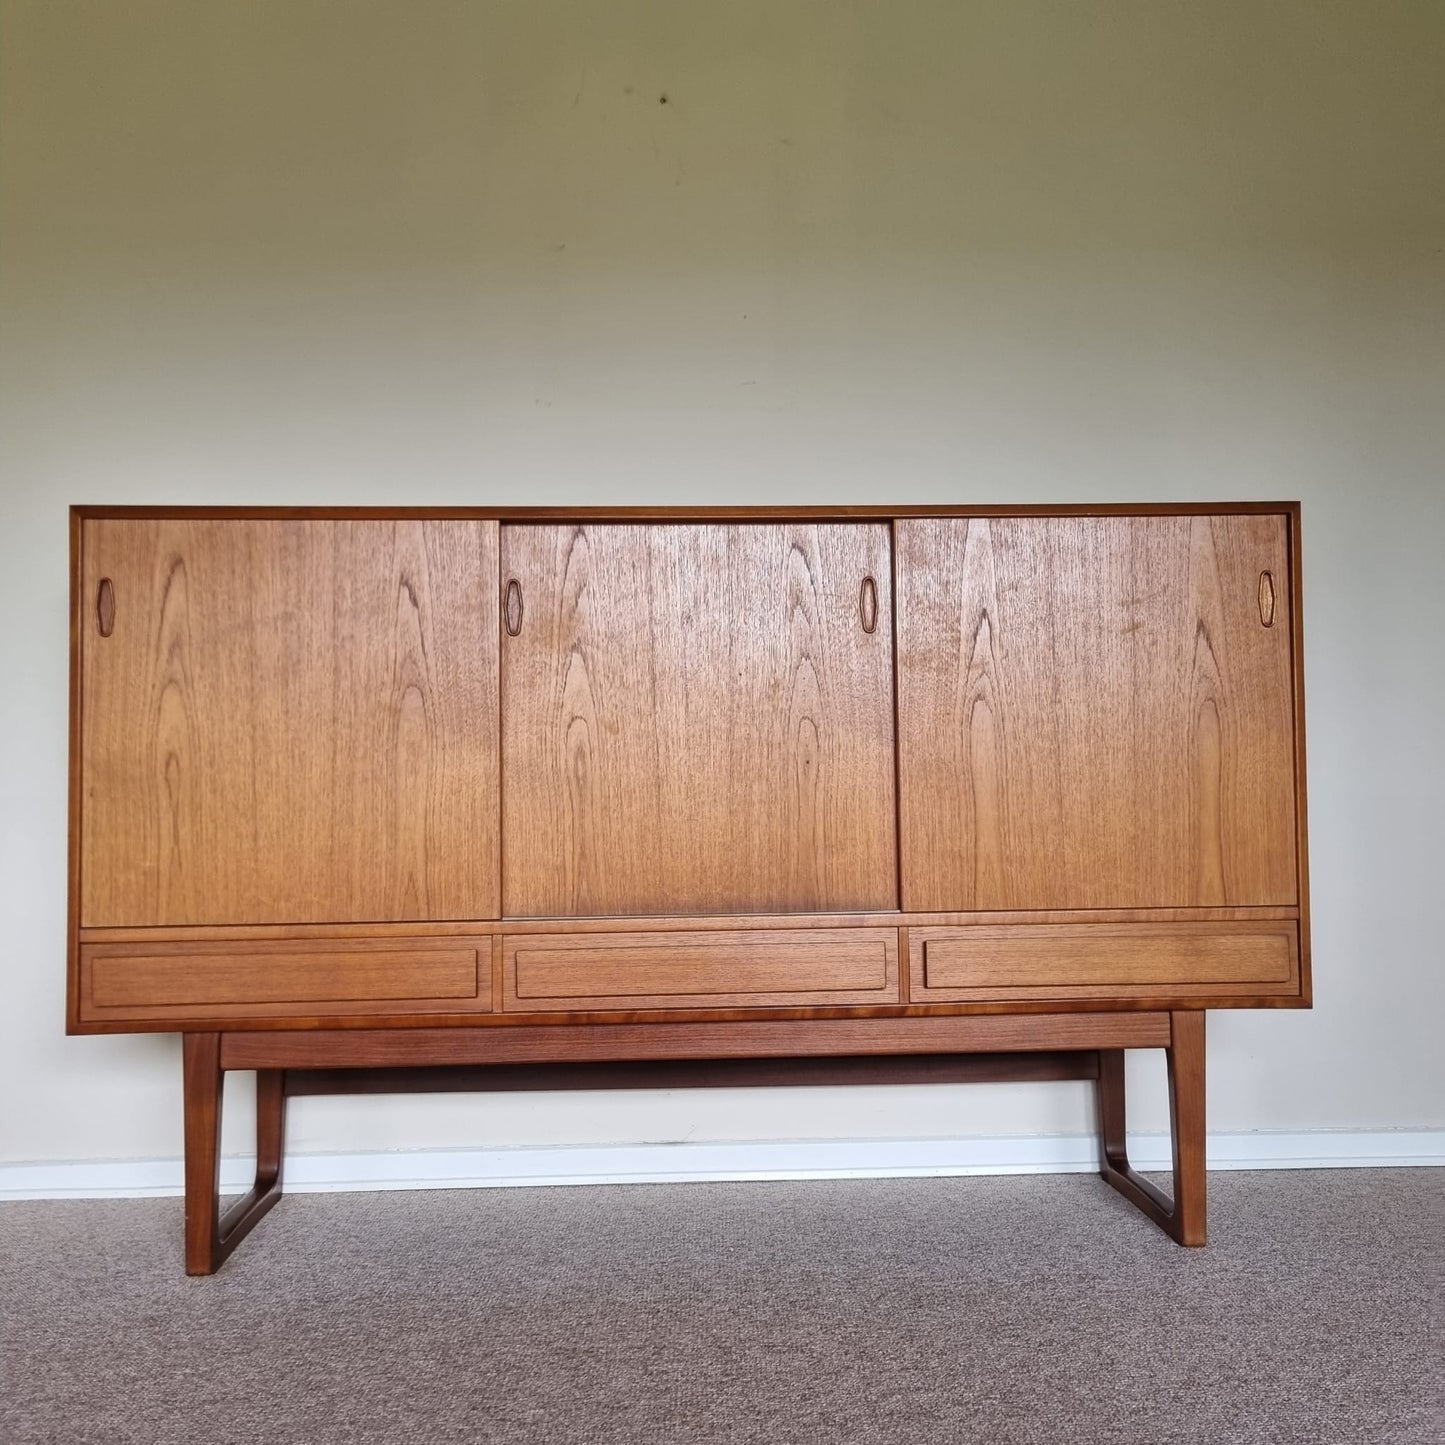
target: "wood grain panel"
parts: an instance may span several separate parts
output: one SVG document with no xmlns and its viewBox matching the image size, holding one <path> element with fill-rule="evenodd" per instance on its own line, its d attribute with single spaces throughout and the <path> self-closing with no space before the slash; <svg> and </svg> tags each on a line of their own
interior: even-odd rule
<svg viewBox="0 0 1445 1445">
<path fill-rule="evenodd" d="M 503 638 L 504 910 L 510 916 L 868 909 L 896 907 L 890 560 L 887 526 L 862 523 L 778 526 L 508 526 L 502 530 L 503 587 L 517 581 L 521 594 L 520 633 Z M 877 614 L 870 634 L 860 613 L 860 584 L 873 577 Z"/>
<path fill-rule="evenodd" d="M 983 927 L 911 930 L 923 995 L 966 996 L 1002 987 L 1165 986 L 1184 984 L 1278 984 L 1290 982 L 1296 965 L 1295 924 L 1281 924 L 1271 928 L 1222 925 L 1119 926 L 1085 925 Z"/>
<path fill-rule="evenodd" d="M 682 1007 L 701 1004 L 724 1006 L 820 1003 L 874 1003 L 897 1000 L 897 946 L 895 929 L 811 931 L 807 932 L 759 931 L 646 934 L 509 936 L 504 939 L 505 1010 L 512 1011 L 621 1007 Z"/>
<path fill-rule="evenodd" d="M 149 955 L 95 954 L 90 960 L 90 998 L 97 1008 L 273 1002 L 316 1002 L 476 997 L 478 985 L 478 963 L 476 949 L 453 949 L 412 952 L 319 951 L 303 953 L 192 953 Z"/>
<path fill-rule="evenodd" d="M 82 922 L 87 925 L 294 923 L 495 917 L 498 905 L 496 524 L 480 522 L 157 520 L 92 520 L 84 523 L 82 584 L 83 744 Z M 85 598 L 97 596 L 102 578 L 113 582 L 113 634 L 85 626 Z"/>
<path fill-rule="evenodd" d="M 472 1016 L 492 1010 L 492 938 L 473 936 L 431 939 L 265 940 L 201 943 L 166 942 L 82 945 L 79 965 L 81 1019 L 88 1024 L 180 1028 L 246 1022 L 258 1026 L 306 1019 L 406 1015 L 430 1022 L 441 1012 Z"/>
<path fill-rule="evenodd" d="M 1285 515 L 919 519 L 896 526 L 902 903 L 906 910 L 1006 910 L 1296 904 L 1297 898 L 1289 589 L 1277 585 L 1272 626 L 1262 625 L 1260 572 L 1290 575 Z"/>
</svg>

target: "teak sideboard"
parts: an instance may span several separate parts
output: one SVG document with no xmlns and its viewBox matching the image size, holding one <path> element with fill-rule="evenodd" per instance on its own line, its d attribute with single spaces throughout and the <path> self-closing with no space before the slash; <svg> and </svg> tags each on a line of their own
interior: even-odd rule
<svg viewBox="0 0 1445 1445">
<path fill-rule="evenodd" d="M 532 1088 L 1066 1078 L 1096 1081 L 1103 1176 L 1185 1245 L 1205 1242 L 1204 1010 L 1309 1005 L 1298 504 L 1184 506 L 615 509 L 72 508 L 69 1031 L 163 1030 L 183 1033 L 187 1270 L 210 1274 L 280 1194 L 287 1096 L 385 1088 Z M 1125 1151 L 1124 1050 L 1167 1050 L 1175 1168 L 1172 1198 L 1132 1171 Z M 223 1214 L 218 1191 L 221 1083 L 231 1069 L 258 1073 L 258 1167 L 253 1191 Z"/>
</svg>

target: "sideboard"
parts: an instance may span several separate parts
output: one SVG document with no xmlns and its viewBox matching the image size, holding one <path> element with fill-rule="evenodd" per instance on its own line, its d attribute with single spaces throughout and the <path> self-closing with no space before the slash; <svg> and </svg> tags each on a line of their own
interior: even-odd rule
<svg viewBox="0 0 1445 1445">
<path fill-rule="evenodd" d="M 1204 1010 L 1309 1005 L 1298 504 L 619 509 L 72 508 L 69 1031 L 183 1034 L 187 1271 L 210 1274 L 280 1194 L 286 1098 L 303 1093 L 415 1088 L 531 1088 L 1073 1078 L 1095 1081 L 1103 1177 L 1186 1246 L 1205 1243 Z M 1132 1170 L 1125 1150 L 1124 1050 L 1166 1049 L 1173 1138 L 1172 1197 Z M 234 1070 L 257 1071 L 257 1182 L 224 1213 L 218 1191 L 222 1082 Z"/>
</svg>

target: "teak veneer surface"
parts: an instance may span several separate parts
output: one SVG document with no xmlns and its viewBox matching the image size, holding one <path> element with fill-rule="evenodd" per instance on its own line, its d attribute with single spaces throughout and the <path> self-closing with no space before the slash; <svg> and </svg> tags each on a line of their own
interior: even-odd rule
<svg viewBox="0 0 1445 1445">
<path fill-rule="evenodd" d="M 577 1023 L 621 1016 L 899 1016 L 909 1004 L 958 1012 L 1049 1007 L 1273 1006 L 1298 1001 L 1300 982 L 1296 910 L 1234 909 L 1226 919 L 1154 919 L 1125 911 L 1040 924 L 1035 915 L 918 915 L 899 927 L 898 915 L 801 917 L 711 919 L 703 929 L 682 918 L 507 923 L 505 934 L 485 935 L 450 924 L 408 935 L 387 924 L 352 930 L 343 939 L 315 929 L 101 930 L 80 944 L 79 1020 L 88 1028 L 175 1028 L 178 1024 L 280 1027 L 398 1023 L 513 1024 L 529 1015 L 564 1014 Z"/>
<path fill-rule="evenodd" d="M 151 520 L 96 518 L 83 523 L 83 572 L 78 603 L 82 680 L 80 923 L 89 926 L 409 920 L 494 917 L 498 906 L 497 596 L 498 525 L 479 521 L 234 520 L 159 518 Z M 109 581 L 114 606 L 109 636 L 89 608 Z"/>
<path fill-rule="evenodd" d="M 668 932 L 656 934 L 509 935 L 503 939 L 504 1007 L 512 1012 L 664 1007 L 897 1002 L 897 929 L 861 930 Z"/>
<path fill-rule="evenodd" d="M 1060 999 L 1134 994 L 1221 995 L 1242 991 L 1297 992 L 1298 983 L 1297 923 L 1285 921 L 1232 923 L 1008 925 L 965 928 L 915 928 L 910 930 L 911 987 L 917 1000 L 981 1000 L 1046 995 Z"/>
<path fill-rule="evenodd" d="M 1297 903 L 1297 899 L 1288 522 L 1282 515 L 1220 516 L 915 519 L 896 524 L 902 904 L 908 910 L 1097 908 Z M 1274 578 L 1268 626 L 1261 605 L 1261 576 Z"/>
<path fill-rule="evenodd" d="M 883 523 L 772 525 L 506 525 L 502 533 L 502 578 L 510 609 L 502 642 L 503 910 L 517 916 L 888 908 L 897 906 L 889 528 Z"/>
<path fill-rule="evenodd" d="M 311 941 L 304 943 L 259 940 L 240 943 L 84 945 L 82 951 L 82 980 L 86 1014 L 114 1016 L 117 1010 L 138 1017 L 221 1006 L 236 1012 L 275 1008 L 302 1014 L 308 1005 L 370 1005 L 377 1010 L 443 999 L 453 1006 L 478 998 L 481 982 L 490 996 L 493 947 L 487 939 Z"/>
</svg>

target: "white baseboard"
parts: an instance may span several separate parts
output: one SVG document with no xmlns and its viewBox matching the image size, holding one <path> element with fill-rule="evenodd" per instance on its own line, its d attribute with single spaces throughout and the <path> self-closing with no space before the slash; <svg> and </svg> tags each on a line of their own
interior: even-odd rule
<svg viewBox="0 0 1445 1445">
<path fill-rule="evenodd" d="M 445 1188 L 1086 1172 L 1096 1168 L 1096 1142 L 1089 1136 L 1032 1136 L 958 1139 L 702 1142 L 287 1155 L 285 1188 L 292 1193 Z M 1445 1130 L 1326 1131 L 1213 1134 L 1208 1140 L 1208 1165 L 1211 1170 L 1445 1165 Z M 0 1200 L 178 1195 L 182 1192 L 182 1161 L 168 1160 L 65 1161 L 0 1164 Z M 1137 1168 L 1153 1171 L 1170 1167 L 1167 1134 L 1130 1136 L 1131 1159 Z M 223 1160 L 222 1183 L 227 1191 L 249 1188 L 252 1165 L 242 1157 Z"/>
</svg>

